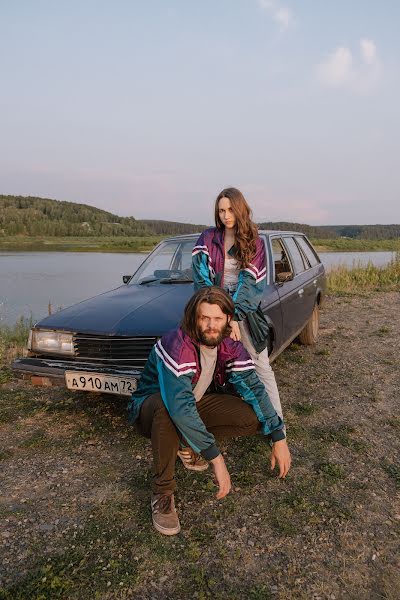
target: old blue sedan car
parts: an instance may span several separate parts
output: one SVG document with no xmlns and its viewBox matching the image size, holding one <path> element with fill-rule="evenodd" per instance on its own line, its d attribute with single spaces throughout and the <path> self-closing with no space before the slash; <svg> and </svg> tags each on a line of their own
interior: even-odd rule
<svg viewBox="0 0 400 600">
<path fill-rule="evenodd" d="M 124 276 L 122 286 L 71 306 L 40 321 L 31 330 L 28 344 L 29 356 L 14 361 L 13 369 L 38 385 L 65 384 L 69 389 L 127 395 L 133 392 L 150 351 L 157 339 L 180 322 L 185 304 L 193 292 L 191 264 L 191 251 L 199 235 L 195 234 L 170 238 L 160 243 L 147 257 L 134 274 Z M 266 247 L 267 265 L 267 285 L 261 306 L 270 326 L 269 347 L 271 360 L 275 359 L 297 336 L 303 344 L 314 344 L 317 339 L 319 324 L 319 309 L 325 293 L 325 270 L 316 252 L 304 234 L 287 231 L 259 231 Z"/>
</svg>

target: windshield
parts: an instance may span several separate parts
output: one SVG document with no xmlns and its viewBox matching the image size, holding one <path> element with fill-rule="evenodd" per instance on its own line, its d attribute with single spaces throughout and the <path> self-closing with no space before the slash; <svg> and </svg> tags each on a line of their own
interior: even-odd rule
<svg viewBox="0 0 400 600">
<path fill-rule="evenodd" d="M 135 273 L 129 284 L 142 284 L 155 282 L 166 283 L 189 283 L 193 281 L 192 270 L 192 250 L 195 243 L 195 239 L 185 240 L 174 240 L 163 242 L 156 250 L 152 252 Z"/>
</svg>

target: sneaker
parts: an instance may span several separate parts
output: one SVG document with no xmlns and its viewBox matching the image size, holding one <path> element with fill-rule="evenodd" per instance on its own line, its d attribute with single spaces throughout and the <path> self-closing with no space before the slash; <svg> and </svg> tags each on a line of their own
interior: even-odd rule
<svg viewBox="0 0 400 600">
<path fill-rule="evenodd" d="M 180 532 L 180 525 L 174 502 L 174 495 L 160 494 L 152 494 L 151 500 L 152 518 L 154 527 L 161 533 L 164 535 L 174 535 Z"/>
<path fill-rule="evenodd" d="M 177 454 L 181 460 L 186 469 L 197 471 L 205 471 L 208 467 L 208 463 L 201 455 L 196 453 L 189 447 L 185 447 L 180 449 Z"/>
</svg>

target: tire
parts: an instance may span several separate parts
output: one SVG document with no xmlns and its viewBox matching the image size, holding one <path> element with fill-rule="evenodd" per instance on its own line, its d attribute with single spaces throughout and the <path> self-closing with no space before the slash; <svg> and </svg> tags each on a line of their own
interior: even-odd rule
<svg viewBox="0 0 400 600">
<path fill-rule="evenodd" d="M 299 335 L 299 341 L 304 345 L 312 345 L 316 343 L 318 336 L 320 320 L 320 315 L 319 308 L 318 304 L 315 304 L 312 314 L 309 320 Z"/>
</svg>

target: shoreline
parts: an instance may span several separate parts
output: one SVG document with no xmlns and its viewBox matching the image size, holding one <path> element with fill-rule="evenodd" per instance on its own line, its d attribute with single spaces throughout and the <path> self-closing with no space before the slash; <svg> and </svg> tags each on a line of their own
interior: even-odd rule
<svg viewBox="0 0 400 600">
<path fill-rule="evenodd" d="M 15 236 L 6 236 L 0 237 L 0 252 L 12 251 L 17 252 L 96 252 L 119 253 L 144 253 L 149 252 L 162 240 L 172 236 L 163 235 L 151 236 L 119 238 L 114 237 L 104 238 L 94 237 L 90 238 L 58 237 L 39 238 Z M 324 239 L 311 239 L 312 243 L 318 253 L 325 252 L 400 252 L 400 239 L 378 240 L 354 240 L 346 238 Z"/>
</svg>

